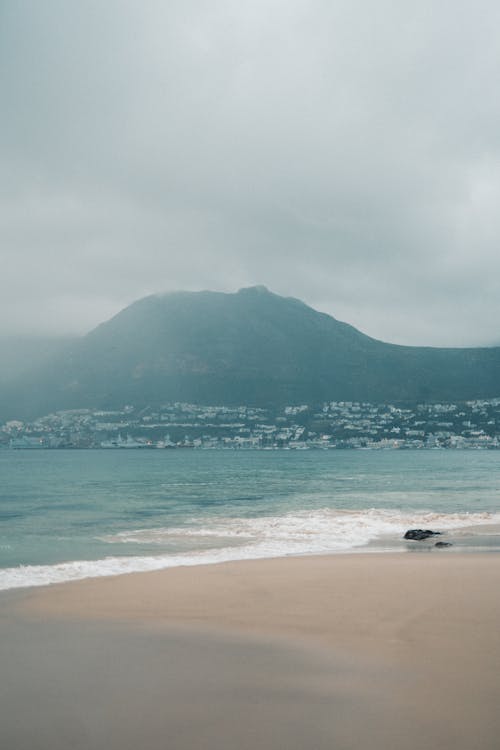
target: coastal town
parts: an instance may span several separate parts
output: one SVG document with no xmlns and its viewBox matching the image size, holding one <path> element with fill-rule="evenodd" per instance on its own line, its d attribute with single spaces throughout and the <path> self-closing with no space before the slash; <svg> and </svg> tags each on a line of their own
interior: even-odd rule
<svg viewBox="0 0 500 750">
<path fill-rule="evenodd" d="M 406 405 L 362 403 L 347 401 L 329 402 L 318 405 L 290 405 L 277 409 L 267 409 L 250 406 L 207 406 L 185 403 L 168 403 L 158 407 L 136 407 L 128 404 L 119 410 L 76 409 L 55 412 L 32 421 L 10 420 L 0 426 L 0 449 L 251 449 L 255 450 L 362 449 L 500 449 L 500 398 L 456 403 L 424 403 L 411 406 Z"/>
</svg>

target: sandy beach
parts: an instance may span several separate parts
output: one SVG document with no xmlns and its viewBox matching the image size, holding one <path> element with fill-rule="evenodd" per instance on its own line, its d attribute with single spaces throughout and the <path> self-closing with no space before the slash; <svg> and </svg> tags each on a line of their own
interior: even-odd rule
<svg viewBox="0 0 500 750">
<path fill-rule="evenodd" d="M 0 599 L 4 675 L 2 691 L 2 730 L 5 747 L 57 748 L 65 746 L 102 748 L 155 747 L 159 740 L 175 750 L 191 747 L 336 748 L 416 749 L 422 747 L 496 750 L 500 733 L 500 556 L 496 554 L 460 554 L 437 551 L 423 554 L 355 554 L 236 562 L 82 581 L 26 591 L 7 592 Z M 47 683 L 61 696 L 34 715 L 24 712 L 22 724 L 14 709 L 34 696 L 38 681 L 37 705 L 43 707 Z M 58 721 L 65 731 L 57 735 Z"/>
</svg>

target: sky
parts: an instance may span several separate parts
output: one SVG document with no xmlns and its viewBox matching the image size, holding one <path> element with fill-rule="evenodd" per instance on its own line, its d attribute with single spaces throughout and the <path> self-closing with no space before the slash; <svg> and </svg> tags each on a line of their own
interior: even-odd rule
<svg viewBox="0 0 500 750">
<path fill-rule="evenodd" d="M 210 289 L 228 292 L 260 283 L 279 294 L 293 296 L 379 339 L 403 344 L 453 346 L 500 344 L 500 44 L 500 4 L 492 0 L 370 0 L 95 0 L 0 0 L 0 335 L 38 336 L 83 334 L 136 299 L 160 291 Z"/>
</svg>

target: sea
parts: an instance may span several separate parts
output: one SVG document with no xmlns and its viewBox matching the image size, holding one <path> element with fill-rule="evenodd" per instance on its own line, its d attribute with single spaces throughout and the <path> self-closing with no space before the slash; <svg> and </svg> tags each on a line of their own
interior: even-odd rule
<svg viewBox="0 0 500 750">
<path fill-rule="evenodd" d="M 466 549 L 498 552 L 500 519 L 500 452 L 483 450 L 312 450 L 298 451 L 192 450 L 121 450 L 0 450 L 0 590 L 51 584 L 65 581 L 171 567 L 293 555 L 400 550 L 447 554 Z M 430 528 L 443 535 L 423 542 L 407 542 L 402 537 L 409 528 Z M 442 550 L 434 547 L 436 539 L 448 541 L 452 546 Z"/>
</svg>

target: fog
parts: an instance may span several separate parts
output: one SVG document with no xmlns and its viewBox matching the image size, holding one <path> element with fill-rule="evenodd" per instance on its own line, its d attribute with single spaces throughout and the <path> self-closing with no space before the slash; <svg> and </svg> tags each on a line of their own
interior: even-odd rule
<svg viewBox="0 0 500 750">
<path fill-rule="evenodd" d="M 4 0 L 0 4 L 0 261 L 0 336 L 79 336 L 145 294 L 178 289 L 234 291 L 243 286 L 263 283 L 278 294 L 292 295 L 382 340 L 409 344 L 478 345 L 500 343 L 500 254 L 498 250 L 500 190 L 499 5 L 493 2 L 362 0 L 326 2 L 319 0 L 257 0 L 247 5 L 232 1 L 43 0 Z"/>
</svg>

